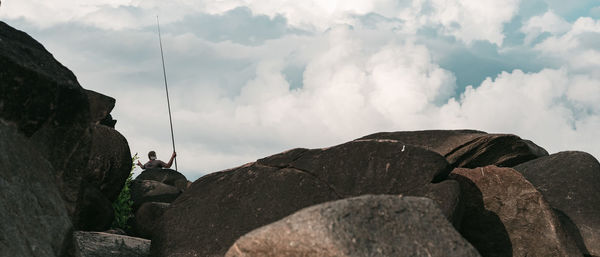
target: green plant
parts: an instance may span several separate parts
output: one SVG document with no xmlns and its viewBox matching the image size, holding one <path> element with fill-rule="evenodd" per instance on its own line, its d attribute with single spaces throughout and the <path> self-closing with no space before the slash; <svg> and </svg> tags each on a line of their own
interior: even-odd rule
<svg viewBox="0 0 600 257">
<path fill-rule="evenodd" d="M 112 204 L 114 212 L 115 217 L 113 221 L 112 228 L 119 228 L 125 230 L 130 230 L 128 223 L 129 218 L 133 216 L 132 209 L 133 201 L 131 200 L 130 187 L 131 182 L 134 168 L 135 168 L 135 163 L 139 158 L 136 153 L 132 158 L 132 167 L 128 177 L 117 199 Z"/>
</svg>

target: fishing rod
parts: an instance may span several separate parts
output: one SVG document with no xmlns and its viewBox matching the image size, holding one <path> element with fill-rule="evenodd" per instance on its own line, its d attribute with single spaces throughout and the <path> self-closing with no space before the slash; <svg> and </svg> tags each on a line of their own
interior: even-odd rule
<svg viewBox="0 0 600 257">
<path fill-rule="evenodd" d="M 166 94 L 168 108 L 170 127 L 172 140 L 173 152 L 176 152 L 175 148 L 174 137 L 173 127 L 172 120 L 170 104 L 169 97 L 168 89 L 166 72 L 165 65 L 161 36 L 160 27 L 158 15 L 157 16 L 157 24 L 159 37 L 159 41 L 161 54 L 162 64 Z M 175 169 L 177 172 L 177 161 L 176 157 L 174 159 Z"/>
</svg>

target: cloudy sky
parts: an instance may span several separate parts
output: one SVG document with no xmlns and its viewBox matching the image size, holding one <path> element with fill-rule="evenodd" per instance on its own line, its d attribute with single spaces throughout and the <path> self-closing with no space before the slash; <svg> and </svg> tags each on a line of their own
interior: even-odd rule
<svg viewBox="0 0 600 257">
<path fill-rule="evenodd" d="M 233 167 L 295 147 L 313 148 L 331 146 L 379 131 L 470 128 L 496 133 L 511 133 L 532 140 L 552 153 L 565 150 L 582 150 L 600 156 L 600 0 L 370 0 L 168 0 L 82 0 L 78 1 L 2 0 L 0 20 L 28 33 L 41 42 L 61 62 L 75 73 L 83 87 L 109 95 L 118 100 L 113 115 L 118 121 L 116 128 L 128 139 L 132 153 L 140 153 L 143 161 L 148 150 L 154 149 L 164 161 L 172 151 L 155 16 L 160 17 L 172 109 L 179 170 L 192 180 L 211 172 Z"/>
</svg>

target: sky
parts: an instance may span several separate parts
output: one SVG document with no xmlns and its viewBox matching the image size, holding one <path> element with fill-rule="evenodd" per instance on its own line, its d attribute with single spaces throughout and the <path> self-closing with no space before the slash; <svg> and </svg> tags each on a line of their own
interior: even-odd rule
<svg viewBox="0 0 600 257">
<path fill-rule="evenodd" d="M 126 137 L 132 152 L 147 161 L 146 153 L 152 149 L 165 161 L 169 158 L 172 148 L 157 29 L 157 14 L 160 19 L 179 170 L 192 181 L 206 174 L 234 167 L 296 147 L 317 148 L 340 144 L 375 132 L 435 129 L 475 129 L 493 133 L 510 133 L 531 140 L 552 153 L 569 150 L 585 151 L 600 158 L 600 0 L 565 1 L 561 0 L 309 0 L 301 1 L 275 0 L 82 0 L 78 1 L 4 0 L 0 8 L 0 20 L 26 32 L 39 41 L 63 64 L 73 71 L 83 87 L 114 97 L 117 103 L 111 115 L 118 120 L 115 128 Z"/>
</svg>

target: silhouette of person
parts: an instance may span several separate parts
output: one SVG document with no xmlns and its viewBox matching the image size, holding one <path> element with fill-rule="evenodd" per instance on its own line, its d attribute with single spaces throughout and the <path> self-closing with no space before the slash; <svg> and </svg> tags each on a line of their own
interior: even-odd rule
<svg viewBox="0 0 600 257">
<path fill-rule="evenodd" d="M 155 151 L 150 151 L 148 154 L 149 161 L 142 165 L 142 164 L 138 159 L 137 165 L 141 167 L 142 169 L 163 168 L 169 168 L 172 166 L 174 159 L 176 156 L 176 152 L 173 152 L 173 153 L 168 163 L 166 163 L 162 161 L 157 159 Z"/>
</svg>

